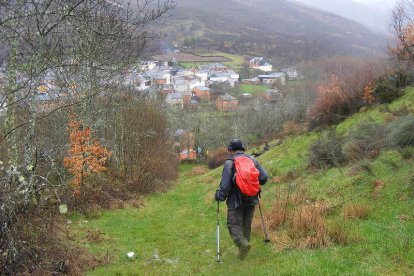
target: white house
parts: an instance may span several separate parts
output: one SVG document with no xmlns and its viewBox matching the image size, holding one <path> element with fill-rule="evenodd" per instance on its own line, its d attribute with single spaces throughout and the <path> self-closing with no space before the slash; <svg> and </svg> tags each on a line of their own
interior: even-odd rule
<svg viewBox="0 0 414 276">
<path fill-rule="evenodd" d="M 286 77 L 284 73 L 271 73 L 273 74 L 265 75 L 259 75 L 258 78 L 261 83 L 267 84 L 271 84 L 276 81 L 280 81 L 281 84 L 284 85 L 286 84 Z"/>
<path fill-rule="evenodd" d="M 228 70 L 227 73 L 231 76 L 229 77 L 235 81 L 238 81 L 240 77 L 240 75 L 232 70 Z"/>
<path fill-rule="evenodd" d="M 137 75 L 135 79 L 134 78 L 132 83 L 136 88 L 137 90 L 141 91 L 146 90 L 150 88 L 152 84 L 151 80 L 142 75 Z"/>
<path fill-rule="evenodd" d="M 195 75 L 195 76 L 199 77 L 202 81 L 207 81 L 208 79 L 208 71 L 206 70 L 200 70 L 196 72 Z"/>
<path fill-rule="evenodd" d="M 144 71 L 150 70 L 154 69 L 157 65 L 156 61 L 142 61 L 141 64 L 141 70 Z"/>
<path fill-rule="evenodd" d="M 250 68 L 255 69 L 257 69 L 266 72 L 270 72 L 274 69 L 273 68 L 272 64 L 268 60 L 263 57 L 255 57 L 249 61 L 250 67 Z"/>
<path fill-rule="evenodd" d="M 189 85 L 186 79 L 182 78 L 178 79 L 175 79 L 173 83 L 174 88 L 177 92 L 181 92 L 188 91 L 190 90 Z"/>
<path fill-rule="evenodd" d="M 205 81 L 203 80 L 198 79 L 194 79 L 189 82 L 189 86 L 190 90 L 191 90 L 196 87 L 203 86 L 205 86 Z"/>
<path fill-rule="evenodd" d="M 286 75 L 288 80 L 298 80 L 302 78 L 303 78 L 299 72 L 298 71 L 296 67 L 288 67 L 290 68 L 286 68 L 282 69 L 282 73 L 283 71 Z"/>
<path fill-rule="evenodd" d="M 183 109 L 184 106 L 183 97 L 180 93 L 174 92 L 176 93 L 171 93 L 167 95 L 165 101 L 172 106 L 174 106 L 180 109 Z"/>
</svg>

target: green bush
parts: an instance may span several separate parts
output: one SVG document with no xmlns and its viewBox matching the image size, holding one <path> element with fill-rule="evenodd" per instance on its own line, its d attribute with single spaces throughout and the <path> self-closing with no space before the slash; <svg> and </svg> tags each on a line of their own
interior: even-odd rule
<svg viewBox="0 0 414 276">
<path fill-rule="evenodd" d="M 361 122 L 348 132 L 343 148 L 343 152 L 345 157 L 347 161 L 353 161 L 362 159 L 367 158 L 371 159 L 377 157 L 381 149 L 384 147 L 386 135 L 386 131 L 385 127 L 377 123 L 372 120 L 366 120 Z"/>
<path fill-rule="evenodd" d="M 377 103 L 389 103 L 395 100 L 401 96 L 401 92 L 390 80 L 384 79 L 380 79 L 376 84 L 373 93 L 373 95 Z"/>
<path fill-rule="evenodd" d="M 345 161 L 344 155 L 342 149 L 343 142 L 343 138 L 337 135 L 335 128 L 330 130 L 325 131 L 318 139 L 315 143 L 310 146 L 309 155 L 309 166 L 315 168 L 335 167 L 341 164 Z"/>
<path fill-rule="evenodd" d="M 399 118 L 389 124 L 388 129 L 389 129 L 388 142 L 391 147 L 395 147 L 402 148 L 410 146 L 414 146 L 414 115 L 410 114 Z"/>
</svg>

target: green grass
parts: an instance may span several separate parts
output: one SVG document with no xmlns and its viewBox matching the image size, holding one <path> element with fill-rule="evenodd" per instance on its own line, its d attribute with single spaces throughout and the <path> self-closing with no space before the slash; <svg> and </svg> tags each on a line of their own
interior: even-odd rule
<svg viewBox="0 0 414 276">
<path fill-rule="evenodd" d="M 307 196 L 312 200 L 322 200 L 334 207 L 327 217 L 328 224 L 339 223 L 348 226 L 352 241 L 348 246 L 332 246 L 313 250 L 307 249 L 287 249 L 281 251 L 269 244 L 263 244 L 262 232 L 254 232 L 251 252 L 246 260 L 241 263 L 236 257 L 237 251 L 230 239 L 225 226 L 225 204 L 220 205 L 223 263 L 219 264 L 215 262 L 216 205 L 213 201 L 213 194 L 218 185 L 221 172 L 220 168 L 201 176 L 191 177 L 187 175 L 194 165 L 183 165 L 175 187 L 168 192 L 145 197 L 146 206 L 138 209 L 129 207 L 121 210 L 105 211 L 100 216 L 83 224 L 80 217 L 73 218 L 72 231 L 78 234 L 78 240 L 83 240 L 88 230 L 99 230 L 105 238 L 99 242 L 79 242 L 84 246 L 99 255 L 108 253 L 111 258 L 110 264 L 96 268 L 90 275 L 339 275 L 412 275 L 414 271 L 414 218 L 414 162 L 413 158 L 404 159 L 399 151 L 384 150 L 377 159 L 363 161 L 338 168 L 315 171 L 307 168 L 307 157 L 309 146 L 317 139 L 317 133 L 309 133 L 292 137 L 262 155 L 259 159 L 272 178 L 295 174 L 295 180 L 276 183 L 270 181 L 264 188 L 262 200 L 264 212 L 268 213 L 274 200 L 284 196 L 287 190 L 295 192 L 299 187 L 306 188 Z M 382 112 L 379 106 L 350 118 L 339 125 L 338 130 L 344 134 L 351 127 L 368 116 L 382 123 L 388 111 Z M 367 219 L 360 220 L 345 220 L 342 216 L 342 204 L 368 204 L 370 211 Z M 405 96 L 389 107 L 393 108 L 414 103 L 414 89 L 410 89 Z M 373 198 L 374 183 L 379 180 L 384 182 L 384 188 Z M 137 259 L 129 260 L 125 255 L 132 250 L 137 254 Z"/>
<path fill-rule="evenodd" d="M 240 84 L 240 89 L 241 93 L 248 93 L 254 95 L 262 95 L 266 90 L 270 89 L 270 87 L 266 85 L 260 85 L 244 84 Z"/>
<path fill-rule="evenodd" d="M 245 61 L 245 57 L 241 55 L 237 55 L 216 51 L 198 51 L 195 53 L 199 55 L 212 56 L 222 56 L 230 60 L 231 61 L 223 62 L 223 64 L 228 65 L 231 69 L 236 71 L 237 72 L 241 69 Z"/>
</svg>

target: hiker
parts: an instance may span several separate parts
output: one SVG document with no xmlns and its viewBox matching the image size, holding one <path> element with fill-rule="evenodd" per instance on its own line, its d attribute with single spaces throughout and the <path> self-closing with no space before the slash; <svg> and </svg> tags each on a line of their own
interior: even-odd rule
<svg viewBox="0 0 414 276">
<path fill-rule="evenodd" d="M 216 192 L 215 196 L 215 200 L 220 201 L 226 200 L 228 210 L 227 215 L 227 225 L 231 237 L 236 245 L 239 248 L 238 257 L 242 261 L 246 256 L 251 247 L 250 240 L 251 226 L 255 207 L 258 203 L 258 197 L 260 190 L 260 185 L 264 185 L 269 177 L 266 172 L 261 166 L 257 160 L 249 156 L 244 153 L 245 149 L 241 140 L 235 139 L 228 144 L 228 150 L 231 156 L 225 163 L 223 168 L 221 181 L 219 188 Z M 254 195 L 247 195 L 242 193 L 238 185 L 235 175 L 235 159 L 247 161 L 247 163 L 254 161 L 251 165 L 255 167 L 256 176 L 252 178 L 256 178 L 257 189 Z"/>
</svg>

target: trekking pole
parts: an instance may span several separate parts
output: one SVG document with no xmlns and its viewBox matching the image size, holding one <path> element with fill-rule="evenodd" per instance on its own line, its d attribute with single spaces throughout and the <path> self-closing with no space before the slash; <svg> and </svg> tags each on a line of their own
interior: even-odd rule
<svg viewBox="0 0 414 276">
<path fill-rule="evenodd" d="M 265 243 L 269 243 L 270 241 L 265 225 L 263 216 L 260 202 L 259 197 L 260 199 L 260 193 L 259 195 L 258 202 L 259 208 L 262 224 L 263 229 L 265 237 L 264 241 Z"/>
<path fill-rule="evenodd" d="M 220 228 L 219 211 L 219 202 L 217 199 L 217 260 L 215 260 L 219 263 L 221 263 L 222 262 L 220 252 Z"/>
</svg>

